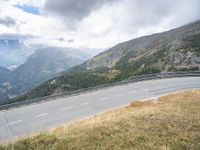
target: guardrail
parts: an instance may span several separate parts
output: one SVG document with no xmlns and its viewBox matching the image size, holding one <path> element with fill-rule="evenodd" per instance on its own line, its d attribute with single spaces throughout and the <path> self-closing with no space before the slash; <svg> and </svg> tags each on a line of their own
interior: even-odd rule
<svg viewBox="0 0 200 150">
<path fill-rule="evenodd" d="M 154 74 L 150 74 L 138 76 L 130 77 L 129 79 L 125 80 L 115 83 L 105 84 L 97 86 L 87 88 L 73 91 L 71 91 L 64 93 L 61 94 L 48 96 L 37 98 L 14 103 L 2 105 L 0 107 L 0 111 L 23 106 L 38 103 L 50 101 L 65 97 L 73 96 L 81 94 L 88 92 L 99 90 L 105 88 L 112 87 L 117 85 L 121 85 L 133 82 L 137 82 L 141 81 L 159 79 L 173 78 L 182 77 L 200 77 L 200 72 L 180 72 L 176 73 L 166 73 Z"/>
</svg>

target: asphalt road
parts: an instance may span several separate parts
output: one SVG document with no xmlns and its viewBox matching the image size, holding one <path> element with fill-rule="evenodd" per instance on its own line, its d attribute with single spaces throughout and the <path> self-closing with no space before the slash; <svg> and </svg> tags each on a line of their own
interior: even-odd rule
<svg viewBox="0 0 200 150">
<path fill-rule="evenodd" d="M 176 91 L 190 89 L 200 89 L 200 77 L 190 77 L 186 78 L 181 78 L 167 79 L 144 81 L 135 83 L 131 83 L 117 86 L 92 92 L 70 97 L 62 98 L 58 100 L 33 105 L 6 111 L 0 111 L 0 141 L 2 142 L 15 139 L 16 138 L 34 133 L 36 132 L 43 131 L 49 128 L 58 126 L 63 124 L 69 122 L 77 120 L 103 112 L 119 107 L 126 105 L 135 100 L 140 100 L 156 98 L 164 94 Z"/>
</svg>

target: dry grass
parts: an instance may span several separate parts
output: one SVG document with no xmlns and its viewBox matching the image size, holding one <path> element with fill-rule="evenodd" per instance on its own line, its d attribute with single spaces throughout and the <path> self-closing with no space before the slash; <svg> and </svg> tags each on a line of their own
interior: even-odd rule
<svg viewBox="0 0 200 150">
<path fill-rule="evenodd" d="M 7 149 L 22 150 L 152 150 L 200 150 L 200 91 L 191 91 L 189 92 L 183 92 L 162 97 L 159 100 L 155 101 L 135 102 L 126 107 L 102 114 L 96 116 L 91 118 L 55 129 L 53 129 L 49 132 L 25 139 L 19 140 L 4 147 L 0 148 L 3 150 Z"/>
<path fill-rule="evenodd" d="M 98 74 L 99 76 L 108 78 L 109 79 L 113 79 L 118 75 L 120 74 L 120 71 L 115 69 L 111 69 L 113 70 L 109 70 L 109 72 Z"/>
</svg>

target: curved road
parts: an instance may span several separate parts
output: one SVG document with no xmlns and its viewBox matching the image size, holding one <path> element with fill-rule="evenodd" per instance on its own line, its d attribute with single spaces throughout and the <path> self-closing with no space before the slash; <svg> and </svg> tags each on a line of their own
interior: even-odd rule
<svg viewBox="0 0 200 150">
<path fill-rule="evenodd" d="M 6 111 L 0 111 L 0 140 L 1 142 L 14 139 L 21 136 L 30 134 L 34 132 L 42 131 L 49 128 L 58 126 L 68 122 L 84 118 L 98 113 L 107 111 L 117 107 L 127 105 L 134 100 L 156 98 L 164 94 L 180 90 L 192 89 L 196 89 L 200 88 L 200 77 L 190 77 L 186 78 L 182 78 L 166 79 L 157 80 L 143 81 L 135 83 L 131 83 L 108 88 L 97 91 L 92 92 L 70 97 L 62 98 L 58 100 L 33 105 Z"/>
</svg>

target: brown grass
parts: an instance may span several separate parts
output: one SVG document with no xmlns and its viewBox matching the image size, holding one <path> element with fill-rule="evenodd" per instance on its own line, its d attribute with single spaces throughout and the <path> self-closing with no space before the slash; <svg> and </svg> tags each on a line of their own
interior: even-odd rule
<svg viewBox="0 0 200 150">
<path fill-rule="evenodd" d="M 120 74 L 120 71 L 115 69 L 111 69 L 113 70 L 109 70 L 109 72 L 98 74 L 100 76 L 105 77 L 109 79 L 113 79 L 118 75 Z"/>
<path fill-rule="evenodd" d="M 188 92 L 183 92 L 162 97 L 156 101 L 134 102 L 129 106 L 92 117 L 91 118 L 58 128 L 50 130 L 49 132 L 28 138 L 19 140 L 0 148 L 3 150 L 9 149 L 20 150 L 92 150 L 163 150 L 200 150 L 200 91 L 195 90 Z"/>
</svg>

